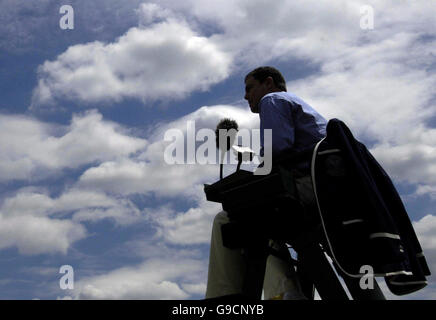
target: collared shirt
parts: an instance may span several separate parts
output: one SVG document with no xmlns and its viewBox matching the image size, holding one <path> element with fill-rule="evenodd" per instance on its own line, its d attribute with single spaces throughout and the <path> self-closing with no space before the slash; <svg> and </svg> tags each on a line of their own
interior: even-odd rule
<svg viewBox="0 0 436 320">
<path fill-rule="evenodd" d="M 276 92 L 265 95 L 259 103 L 261 156 L 263 156 L 264 144 L 264 129 L 272 129 L 272 155 L 274 156 L 285 150 L 299 151 L 316 143 L 326 135 L 327 120 L 322 116 L 308 104 L 294 94 L 289 92 Z"/>
</svg>

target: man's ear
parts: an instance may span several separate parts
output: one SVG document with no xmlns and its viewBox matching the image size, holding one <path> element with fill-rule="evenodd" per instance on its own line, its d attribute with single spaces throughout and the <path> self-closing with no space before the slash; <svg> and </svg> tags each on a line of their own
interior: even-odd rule
<svg viewBox="0 0 436 320">
<path fill-rule="evenodd" d="M 273 89 L 275 88 L 275 84 L 273 78 L 270 76 L 265 79 L 265 80 L 267 88 L 272 90 Z"/>
</svg>

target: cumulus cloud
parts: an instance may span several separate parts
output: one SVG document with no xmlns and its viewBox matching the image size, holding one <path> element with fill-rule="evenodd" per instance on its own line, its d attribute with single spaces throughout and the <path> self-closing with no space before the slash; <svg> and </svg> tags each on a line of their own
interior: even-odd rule
<svg viewBox="0 0 436 320">
<path fill-rule="evenodd" d="M 72 243 L 84 238 L 86 235 L 86 229 L 81 225 L 70 220 L 58 219 L 54 219 L 44 216 L 23 215 L 13 216 L 6 215 L 0 210 L 0 249 L 16 247 L 21 254 L 32 255 L 38 254 L 55 253 L 66 254 Z"/>
<path fill-rule="evenodd" d="M 328 118 L 337 117 L 344 120 L 359 139 L 371 142 L 374 155 L 394 178 L 419 185 L 416 195 L 435 194 L 435 134 L 429 119 L 435 115 L 434 88 L 436 84 L 434 58 L 435 38 L 427 31 L 435 29 L 435 6 L 430 2 L 366 1 L 280 1 L 270 2 L 222 0 L 213 2 L 193 0 L 179 1 L 161 0 L 158 4 L 142 4 L 138 10 L 139 24 L 111 42 L 96 41 L 72 46 L 54 59 L 40 66 L 32 103 L 35 108 L 60 99 L 73 99 L 81 103 L 118 102 L 129 97 L 149 101 L 160 99 L 179 99 L 196 90 L 204 90 L 228 77 L 233 71 L 279 61 L 283 72 L 290 75 L 289 88 Z M 147 140 L 132 137 L 122 128 L 106 121 L 96 112 L 76 116 L 68 128 L 54 126 L 15 116 L 0 116 L 0 147 L 8 152 L 0 153 L 0 181 L 29 178 L 40 168 L 57 169 L 97 162 L 84 170 L 75 188 L 56 198 L 37 192 L 20 193 L 4 201 L 0 216 L 5 236 L 0 237 L 0 248 L 17 247 L 22 252 L 64 252 L 73 243 L 87 234 L 79 222 L 113 218 L 117 223 L 129 225 L 144 214 L 157 230 L 156 238 L 172 245 L 193 245 L 209 243 L 211 222 L 219 207 L 204 200 L 200 184 L 215 181 L 219 174 L 216 166 L 184 165 L 168 166 L 162 160 L 167 144 L 163 139 L 165 131 L 176 127 L 186 136 L 186 122 L 195 121 L 197 128 L 214 128 L 221 117 L 234 117 L 242 127 L 256 128 L 258 119 L 246 110 L 229 106 L 202 107 L 193 113 L 169 123 L 160 123 Z M 187 277 L 198 271 L 203 277 L 206 267 L 194 259 L 178 259 L 176 268 L 170 252 L 158 253 L 150 245 L 146 251 L 147 261 L 137 266 L 124 268 L 79 281 L 77 298 L 101 298 L 185 299 L 204 288 L 204 276 L 201 280 Z M 169 197 L 181 197 L 195 201 L 190 209 L 182 210 L 169 206 L 139 211 L 128 199 L 134 193 L 152 193 Z M 431 268 L 435 268 L 433 216 L 429 215 L 413 223 Z M 375 10 L 375 30 L 360 30 L 361 6 L 370 4 Z M 296 59 L 316 68 L 300 80 L 293 74 Z M 44 242 L 41 230 L 34 227 L 39 223 L 50 241 Z M 28 236 L 34 232 L 37 236 L 34 247 Z M 208 36 L 200 27 L 210 26 Z M 12 234 L 10 230 L 20 230 L 19 234 Z"/>
<path fill-rule="evenodd" d="M 72 216 L 72 221 L 76 222 L 89 221 L 96 221 L 109 218 L 121 225 L 127 225 L 138 221 L 142 215 L 140 210 L 130 201 L 124 198 L 115 198 L 101 192 L 90 190 L 73 188 L 64 192 L 58 197 L 51 197 L 47 194 L 36 190 L 28 190 L 18 191 L 14 196 L 4 199 L 0 209 L 4 218 L 21 217 L 47 217 L 51 216 L 56 217 L 67 217 Z"/>
<path fill-rule="evenodd" d="M 203 181 L 212 175 L 216 170 L 215 166 L 173 165 L 168 165 L 164 163 L 154 164 L 138 161 L 126 159 L 117 162 L 113 161 L 103 163 L 97 167 L 86 170 L 80 178 L 79 185 L 87 187 L 126 195 L 130 194 L 155 192 L 160 195 L 180 195 L 185 190 L 194 184 Z"/>
<path fill-rule="evenodd" d="M 205 37 L 198 35 L 185 21 L 169 17 L 161 21 L 146 26 L 130 28 L 126 33 L 111 43 L 95 42 L 71 46 L 53 61 L 46 61 L 38 70 L 38 85 L 34 90 L 32 105 L 37 106 L 47 104 L 58 98 L 74 99 L 83 102 L 118 102 L 125 98 L 136 98 L 146 101 L 161 99 L 179 99 L 196 90 L 206 90 L 209 86 L 226 78 L 229 74 L 231 59 L 228 53 L 224 52 L 218 44 Z M 168 17 L 166 11 L 155 5 L 142 6 L 143 16 L 147 15 L 144 19 L 151 21 L 156 17 Z"/>
<path fill-rule="evenodd" d="M 183 258 L 177 260 L 177 262 L 167 258 L 165 259 L 150 259 L 137 266 L 120 268 L 112 271 L 106 274 L 82 279 L 75 284 L 75 298 L 80 299 L 159 299 L 169 300 L 189 298 L 192 292 L 198 291 L 198 288 L 204 286 L 204 280 L 198 276 L 203 270 L 203 263 L 199 260 Z"/>
<path fill-rule="evenodd" d="M 428 194 L 434 198 L 434 186 L 436 183 L 436 150 L 435 146 L 436 141 L 435 136 L 436 130 L 431 128 L 419 127 L 403 134 L 409 141 L 397 141 L 390 143 L 379 144 L 372 150 L 374 154 L 389 170 L 395 178 L 414 184 L 419 184 L 416 194 L 419 195 Z"/>
<path fill-rule="evenodd" d="M 433 89 L 436 83 L 434 68 L 434 39 L 427 34 L 434 22 L 434 5 L 414 3 L 407 7 L 395 1 L 388 1 L 383 4 L 369 1 L 339 1 L 334 3 L 321 1 L 307 1 L 263 3 L 230 0 L 211 3 L 207 1 L 186 1 L 177 4 L 170 1 L 142 4 L 137 10 L 140 27 L 131 29 L 111 44 L 97 42 L 71 47 L 54 61 L 45 63 L 40 70 L 39 84 L 34 96 L 36 100 L 47 101 L 56 96 L 75 97 L 85 101 L 118 101 L 124 97 L 135 97 L 146 100 L 165 97 L 167 92 L 172 97 L 181 97 L 198 88 L 202 82 L 205 88 L 229 76 L 231 60 L 237 65 L 251 65 L 265 63 L 275 58 L 285 62 L 296 58 L 319 66 L 319 72 L 312 76 L 289 82 L 288 87 L 309 102 L 328 118 L 337 117 L 345 120 L 358 136 L 379 143 L 372 151 L 396 178 L 413 183 L 422 177 L 428 179 L 422 183 L 434 183 L 433 178 L 433 132 L 424 122 L 435 113 Z M 375 30 L 361 30 L 362 6 L 373 6 L 375 14 Z M 206 38 L 193 30 L 194 20 L 217 26 L 215 33 Z M 125 170 L 126 166 L 108 162 L 104 167 L 88 172 L 86 179 L 93 175 L 101 175 L 101 171 Z M 400 164 L 396 159 L 404 153 L 411 153 Z M 424 169 L 417 176 L 414 169 L 422 165 Z M 292 75 L 293 64 L 283 71 Z M 138 172 L 144 172 L 142 167 L 132 163 Z M 420 23 L 415 22 L 414 16 L 421 16 Z M 155 144 L 150 151 L 159 147 Z M 408 146 L 416 146 L 413 151 Z"/>
<path fill-rule="evenodd" d="M 364 45 L 386 39 L 399 32 L 408 32 L 426 35 L 435 23 L 434 18 L 435 7 L 430 2 L 405 4 L 394 0 L 380 2 L 376 1 L 356 0 L 321 1 L 311 0 L 283 1 L 268 2 L 244 0 L 240 1 L 227 0 L 211 2 L 204 0 L 191 0 L 175 3 L 169 0 L 160 2 L 183 12 L 186 16 L 192 16 L 204 22 L 216 25 L 218 30 L 214 36 L 235 54 L 235 58 L 240 63 L 251 65 L 267 62 L 274 58 L 286 61 L 290 58 L 298 57 L 310 62 L 323 63 L 327 60 L 340 58 L 343 52 L 351 45 L 360 43 Z M 368 7 L 373 9 L 375 23 L 373 30 L 362 30 L 361 24 Z M 417 16 L 422 17 L 418 21 L 413 18 Z"/>
<path fill-rule="evenodd" d="M 427 214 L 418 221 L 413 222 L 413 226 L 415 230 L 421 245 L 432 275 L 429 278 L 429 287 L 423 295 L 422 299 L 435 299 L 434 289 L 430 289 L 436 287 L 436 278 L 435 274 L 436 266 L 436 215 L 432 214 Z"/>
<path fill-rule="evenodd" d="M 436 187 L 433 185 L 418 185 L 416 192 L 417 196 L 425 194 L 429 195 L 432 199 L 436 199 Z"/>
<path fill-rule="evenodd" d="M 127 130 L 116 124 L 102 119 L 102 114 L 92 110 L 82 114 L 73 116 L 71 123 L 68 127 L 62 127 L 42 122 L 32 118 L 14 115 L 0 115 L 0 147 L 2 151 L 0 155 L 0 181 L 18 180 L 27 179 L 40 175 L 45 169 L 45 174 L 49 174 L 48 170 L 60 170 L 66 168 L 75 168 L 96 161 L 103 161 L 131 154 L 141 149 L 147 145 L 146 140 L 129 136 Z"/>
<path fill-rule="evenodd" d="M 397 34 L 391 38 L 379 41 L 375 44 L 346 50 L 340 60 L 335 60 L 324 64 L 321 73 L 306 79 L 291 82 L 287 85 L 294 91 L 303 96 L 316 108 L 328 118 L 338 118 L 345 121 L 358 139 L 362 141 L 371 141 L 373 145 L 371 150 L 380 162 L 394 178 L 410 183 L 435 184 L 435 130 L 427 125 L 427 121 L 435 112 L 433 88 L 436 84 L 436 77 L 434 72 L 416 68 L 416 64 L 425 67 L 428 51 L 412 49 L 418 44 L 418 36 L 410 34 Z M 414 60 L 414 65 L 408 65 L 409 58 Z"/>
<path fill-rule="evenodd" d="M 428 214 L 422 218 L 418 221 L 414 222 L 414 228 L 417 234 L 424 251 L 427 250 L 432 251 L 434 255 L 436 252 L 436 216 Z M 436 262 L 436 255 L 431 259 L 434 265 Z M 436 265 L 433 266 L 436 267 Z"/>
<path fill-rule="evenodd" d="M 148 214 L 150 221 L 156 228 L 156 237 L 165 240 L 165 242 L 177 245 L 185 245 L 208 244 L 211 238 L 212 223 L 213 219 L 218 212 L 222 210 L 222 205 L 215 203 L 206 201 L 201 185 L 197 185 L 193 190 L 192 198 L 196 200 L 196 206 L 191 208 L 184 212 L 179 212 L 170 208 L 160 208 L 157 210 L 151 210 Z"/>
<path fill-rule="evenodd" d="M 356 42 L 362 34 L 359 22 L 362 15 L 360 10 L 362 6 L 368 5 L 368 1 L 350 1 L 342 0 L 333 2 L 309 0 L 305 1 L 279 1 L 271 2 L 243 0 L 239 1 L 228 0 L 211 2 L 207 1 L 189 0 L 177 3 L 171 3 L 171 7 L 176 8 L 188 16 L 193 16 L 206 24 L 213 24 L 218 31 L 210 38 L 221 43 L 228 50 L 234 53 L 235 63 L 246 68 L 266 63 L 274 59 L 278 59 L 282 61 L 291 61 L 295 58 L 300 58 L 310 63 L 322 63 L 324 59 L 336 58 L 348 44 Z M 171 1 L 163 1 L 168 6 Z"/>
<path fill-rule="evenodd" d="M 428 285 L 423 289 L 406 296 L 397 296 L 391 293 L 384 281 L 380 281 L 381 279 L 378 282 L 385 296 L 389 300 L 411 299 L 428 300 L 432 300 L 436 298 L 435 292 L 436 284 L 434 270 L 436 270 L 436 215 L 428 214 L 417 221 L 412 222 L 415 231 L 421 246 L 431 273 L 431 276 L 427 277 Z"/>
<path fill-rule="evenodd" d="M 149 144 L 141 153 L 133 157 L 104 162 L 97 166 L 87 169 L 78 180 L 77 187 L 90 189 L 128 197 L 134 194 L 144 194 L 153 193 L 170 199 L 181 196 L 193 203 L 193 207 L 184 211 L 180 211 L 171 207 L 147 208 L 143 210 L 148 220 L 155 228 L 157 238 L 164 239 L 167 243 L 192 245 L 209 243 L 210 239 L 210 234 L 213 217 L 222 209 L 219 204 L 206 201 L 203 189 L 203 183 L 213 183 L 219 179 L 219 167 L 215 164 L 206 165 L 196 164 L 180 164 L 170 165 L 165 163 L 164 158 L 165 149 L 168 143 L 164 141 L 165 132 L 171 129 L 178 129 L 187 140 L 188 122 L 194 123 L 196 132 L 204 128 L 208 128 L 214 130 L 219 120 L 225 117 L 229 117 L 237 121 L 240 129 L 256 129 L 259 125 L 258 115 L 251 114 L 248 109 L 222 105 L 217 106 L 203 107 L 188 115 L 169 123 L 160 123 L 152 135 L 148 137 Z M 225 175 L 234 172 L 236 165 L 227 164 Z M 215 140 L 212 145 L 215 149 Z"/>
<path fill-rule="evenodd" d="M 214 131 L 219 120 L 225 117 L 230 117 L 238 122 L 240 128 L 251 129 L 258 127 L 258 116 L 251 113 L 245 109 L 229 106 L 213 106 L 209 107 L 203 107 L 188 115 L 169 123 L 160 123 L 158 127 L 148 139 L 149 143 L 142 153 L 135 157 L 126 158 L 104 162 L 97 166 L 88 169 L 80 176 L 79 185 L 87 187 L 126 195 L 137 193 L 146 193 L 153 192 L 160 195 L 173 196 L 185 194 L 198 184 L 215 182 L 219 176 L 219 170 L 216 164 L 177 164 L 167 164 L 164 160 L 164 154 L 170 142 L 164 140 L 165 132 L 171 129 L 178 129 L 184 136 L 184 146 L 189 138 L 187 125 L 189 121 L 195 124 L 195 134 L 204 127 Z M 207 143 L 201 140 L 198 144 Z M 231 164 L 226 169 L 231 170 Z M 212 147 L 215 148 L 215 140 Z"/>
<path fill-rule="evenodd" d="M 48 253 L 66 253 L 73 243 L 86 237 L 87 233 L 83 222 L 95 222 L 105 219 L 109 219 L 119 225 L 126 226 L 144 219 L 143 213 L 128 199 L 111 197 L 101 192 L 81 189 L 72 189 L 65 192 L 57 198 L 51 197 L 47 194 L 33 188 L 25 189 L 17 192 L 14 196 L 4 199 L 0 208 L 0 249 L 11 247 L 17 247 L 20 253 L 30 255 Z"/>
<path fill-rule="evenodd" d="M 76 114 L 68 128 L 54 127 L 28 118 L 16 117 L 3 118 L 9 129 L 20 132 L 22 144 L 21 149 L 11 144 L 12 152 L 7 155 L 40 160 L 36 168 L 44 167 L 60 168 L 68 166 L 72 167 L 92 161 L 101 162 L 99 165 L 86 169 L 77 183 L 56 197 L 52 197 L 42 189 L 35 187 L 25 188 L 4 199 L 0 210 L 4 225 L 10 227 L 23 221 L 29 222 L 22 225 L 23 231 L 15 237 L 3 238 L 2 247 L 17 246 L 22 253 L 33 254 L 59 251 L 64 252 L 76 241 L 85 237 L 86 233 L 81 223 L 109 219 L 117 224 L 126 226 L 147 219 L 156 227 L 156 237 L 162 238 L 171 243 L 194 244 L 207 243 L 210 237 L 210 227 L 213 216 L 219 211 L 218 204 L 205 202 L 202 183 L 211 183 L 218 179 L 218 165 L 169 165 L 164 163 L 163 154 L 166 143 L 163 139 L 164 132 L 169 129 L 178 129 L 186 135 L 186 122 L 195 121 L 197 129 L 206 128 L 214 129 L 219 120 L 224 117 L 231 117 L 239 122 L 241 128 L 252 128 L 258 125 L 256 116 L 250 114 L 248 110 L 227 106 L 204 107 L 181 119 L 160 126 L 150 138 L 150 142 L 126 135 L 126 130 L 112 123 L 104 121 L 99 113 L 92 111 L 80 116 Z M 183 195 L 197 205 L 184 212 L 169 211 L 165 213 L 154 208 L 140 209 L 128 198 L 132 195 L 154 193 L 160 196 L 173 197 Z M 47 225 L 45 232 L 56 237 L 63 231 L 66 238 L 62 241 L 53 242 L 53 248 L 44 243 L 32 242 L 29 236 L 32 231 L 29 226 L 40 220 L 42 225 Z M 40 246 L 38 250 L 32 245 L 36 243 Z M 2 145 L 7 146 L 6 137 Z M 231 171 L 235 166 L 229 165 Z"/>
<path fill-rule="evenodd" d="M 271 51 L 286 62 L 286 56 L 303 59 L 318 66 L 318 71 L 303 78 L 288 81 L 288 89 L 300 96 L 327 118 L 339 118 L 348 125 L 359 140 L 371 143 L 371 151 L 392 176 L 397 180 L 413 184 L 418 183 L 429 186 L 436 182 L 434 129 L 429 121 L 434 115 L 436 110 L 434 88 L 436 84 L 435 62 L 434 57 L 435 38 L 428 35 L 428 30 L 435 28 L 434 16 L 435 8 L 428 3 L 414 3 L 407 7 L 397 2 L 388 1 L 383 3 L 365 3 L 357 1 L 338 2 L 328 8 L 323 8 L 329 4 L 319 1 L 313 7 L 322 7 L 320 15 L 313 15 L 320 19 L 319 24 L 309 19 L 304 21 L 296 20 L 287 24 L 300 23 L 301 33 L 290 27 L 288 36 L 282 33 L 286 26 L 279 26 L 280 21 L 285 24 L 287 20 L 276 19 L 269 22 L 279 28 L 271 45 Z M 364 4 L 373 6 L 375 14 L 375 30 L 361 30 L 359 26 L 360 14 L 359 8 Z M 293 15 L 308 8 L 306 2 L 304 7 L 297 2 L 285 15 Z M 293 65 L 291 64 L 282 70 L 292 76 Z M 417 23 L 413 17 L 416 13 L 423 17 L 422 23 Z M 248 6 L 240 5 L 244 12 L 249 12 Z M 245 19 L 237 23 L 250 23 Z M 421 192 L 431 189 L 422 187 Z"/>
</svg>

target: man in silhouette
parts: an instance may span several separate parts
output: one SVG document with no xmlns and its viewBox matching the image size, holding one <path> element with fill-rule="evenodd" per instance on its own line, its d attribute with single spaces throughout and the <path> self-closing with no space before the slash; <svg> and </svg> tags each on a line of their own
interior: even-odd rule
<svg viewBox="0 0 436 320">
<path fill-rule="evenodd" d="M 271 149 L 273 158 L 285 151 L 299 151 L 313 145 L 325 136 L 327 121 L 315 110 L 308 104 L 294 94 L 287 91 L 285 79 L 279 71 L 272 67 L 259 67 L 248 73 L 245 79 L 245 97 L 253 113 L 259 114 L 261 134 L 261 148 L 260 155 L 263 156 L 264 144 L 264 129 L 272 129 Z M 212 298 L 230 295 L 241 294 L 246 270 L 246 261 L 240 249 L 230 249 L 223 246 L 221 226 L 229 221 L 227 213 L 223 211 L 216 215 L 213 225 L 210 252 L 206 298 Z M 264 299 L 304 299 L 295 271 L 289 263 L 277 257 L 270 255 L 267 260 L 264 282 Z M 314 198 L 311 180 L 306 166 L 301 167 L 301 175 L 295 180 L 302 204 L 309 207 L 314 205 Z M 273 243 L 278 250 L 286 250 L 285 244 Z"/>
</svg>

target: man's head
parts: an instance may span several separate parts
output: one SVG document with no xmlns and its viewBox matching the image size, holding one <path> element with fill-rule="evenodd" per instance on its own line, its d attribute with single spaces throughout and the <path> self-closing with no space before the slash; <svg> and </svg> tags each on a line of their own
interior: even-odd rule
<svg viewBox="0 0 436 320">
<path fill-rule="evenodd" d="M 259 103 L 262 97 L 271 92 L 287 91 L 286 87 L 286 83 L 282 74 L 276 69 L 272 67 L 260 67 L 255 69 L 246 75 L 245 80 L 245 96 L 244 98 L 248 101 L 251 111 L 255 113 L 259 113 Z"/>
</svg>

